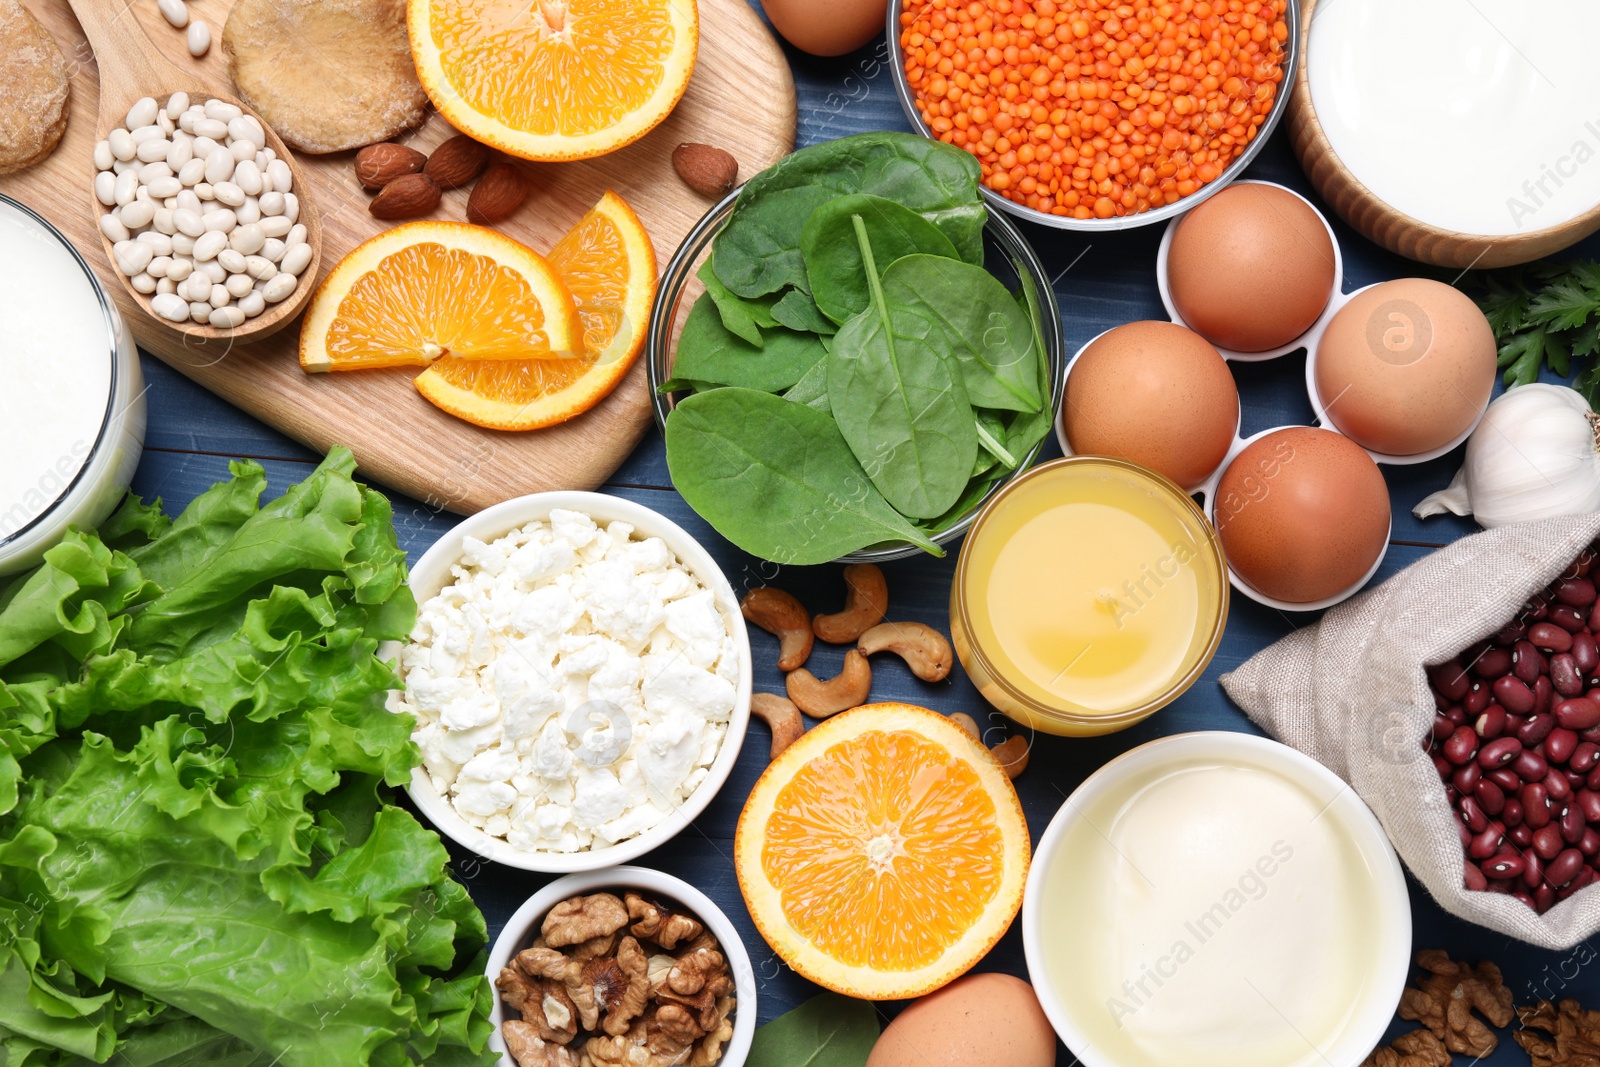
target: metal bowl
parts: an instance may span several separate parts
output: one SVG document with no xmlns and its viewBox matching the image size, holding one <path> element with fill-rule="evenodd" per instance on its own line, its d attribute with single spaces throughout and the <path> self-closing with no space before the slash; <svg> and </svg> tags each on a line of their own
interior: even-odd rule
<svg viewBox="0 0 1600 1067">
<path fill-rule="evenodd" d="M 1082 231 L 1110 231 L 1136 228 L 1163 222 L 1188 211 L 1220 191 L 1241 175 L 1259 153 L 1289 106 L 1300 57 L 1300 0 L 1290 0 L 1284 13 L 1288 24 L 1287 53 L 1278 92 L 1268 117 L 1245 149 L 1216 179 L 1179 201 L 1137 214 L 1103 219 L 1080 219 L 1041 212 L 1010 200 L 984 185 L 980 189 L 990 206 L 1019 219 L 1058 229 Z M 923 120 L 904 72 L 904 56 L 900 41 L 900 0 L 890 0 L 886 18 L 887 38 L 896 93 L 906 116 L 915 131 L 931 139 L 937 139 Z"/>
<path fill-rule="evenodd" d="M 711 251 L 711 243 L 731 215 L 738 193 L 737 189 L 712 208 L 686 236 L 662 274 L 649 325 L 646 352 L 651 397 L 658 426 L 664 434 L 666 422 L 679 397 L 659 392 L 660 385 L 670 379 L 679 331 L 692 303 L 687 287 L 694 282 L 693 297 L 697 299 L 703 289 L 694 275 Z M 1059 417 L 1067 357 L 1059 307 L 1049 276 L 1028 242 L 1010 219 L 991 211 L 984 230 L 986 269 L 1015 293 L 1021 285 L 1019 269 L 1032 279 L 1041 303 L 1041 326 L 1048 363 L 1052 416 Z M 966 532 L 985 503 L 1034 462 L 1050 438 L 1049 434 L 1019 462 L 1017 469 L 1000 481 L 959 521 L 930 539 L 943 546 L 957 540 Z M 861 549 L 842 557 L 845 562 L 881 562 L 917 556 L 923 549 L 897 540 Z"/>
</svg>

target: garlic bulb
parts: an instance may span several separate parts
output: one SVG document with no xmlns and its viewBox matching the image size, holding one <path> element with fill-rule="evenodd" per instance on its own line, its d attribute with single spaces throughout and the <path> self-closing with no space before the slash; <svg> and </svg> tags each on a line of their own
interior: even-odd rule
<svg viewBox="0 0 1600 1067">
<path fill-rule="evenodd" d="M 1467 442 L 1465 462 L 1449 487 L 1424 499 L 1413 511 L 1420 518 L 1450 512 L 1460 515 L 1472 514 L 1483 527 L 1490 528 L 1512 523 L 1600 510 L 1600 420 L 1580 394 L 1568 387 L 1537 383 L 1512 388 L 1489 406 L 1482 420 Z"/>
</svg>

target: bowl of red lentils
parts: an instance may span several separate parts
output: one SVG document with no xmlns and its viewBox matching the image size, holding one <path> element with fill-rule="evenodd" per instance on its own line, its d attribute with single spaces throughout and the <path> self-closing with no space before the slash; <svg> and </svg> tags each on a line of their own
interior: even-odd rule
<svg viewBox="0 0 1600 1067">
<path fill-rule="evenodd" d="M 1126 3 L 1109 0 L 889 0 L 887 22 L 897 92 L 909 120 L 922 134 L 967 150 L 980 161 L 986 199 L 1016 217 L 1062 229 L 1105 230 L 1156 224 L 1183 212 L 1224 188 L 1253 161 L 1287 107 L 1298 57 L 1300 10 L 1296 0 L 1184 0 Z"/>
</svg>

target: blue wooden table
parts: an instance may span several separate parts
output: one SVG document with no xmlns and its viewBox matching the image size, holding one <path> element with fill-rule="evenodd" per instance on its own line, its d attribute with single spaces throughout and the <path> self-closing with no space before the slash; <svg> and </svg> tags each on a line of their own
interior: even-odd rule
<svg viewBox="0 0 1600 1067">
<path fill-rule="evenodd" d="M 211 483 L 226 476 L 228 459 L 243 455 L 263 462 L 275 493 L 308 474 L 319 457 L 146 356 L 150 417 L 146 451 L 133 489 L 178 510 Z M 1133 746 L 1166 734 L 1200 730 L 1255 730 L 1218 685 L 1218 677 L 1313 617 L 1288 615 L 1236 595 L 1221 648 L 1203 678 L 1175 703 L 1140 726 L 1097 741 L 1036 737 L 1029 768 L 1016 783 L 1035 839 L 1070 792 L 1101 764 Z M 1069 353 L 1106 328 L 1139 319 L 1165 318 L 1153 276 L 1161 227 L 1094 237 L 1025 226 L 1059 293 Z M 675 841 L 638 861 L 683 877 L 700 887 L 733 917 L 755 961 L 763 1023 L 796 1005 L 817 991 L 773 955 L 750 921 L 732 873 L 732 837 L 741 805 L 766 762 L 767 734 L 757 721 L 731 778 L 705 813 Z M 1416 947 L 1444 947 L 1455 957 L 1494 959 L 1502 965 L 1519 1003 L 1540 997 L 1573 996 L 1600 1008 L 1600 969 L 1588 944 L 1563 953 L 1540 951 L 1445 915 L 1412 881 Z M 822 61 L 790 51 L 799 91 L 799 146 L 868 130 L 909 128 L 897 104 L 881 38 L 852 56 Z M 815 612 L 843 602 L 839 567 L 783 568 L 746 556 L 715 534 L 671 488 L 661 437 L 652 430 L 604 488 L 662 512 L 702 540 L 737 588 L 776 583 L 794 592 Z M 1414 520 L 1410 509 L 1424 496 L 1446 485 L 1461 460 L 1459 451 L 1440 460 L 1412 467 L 1385 467 L 1394 513 L 1393 540 L 1376 583 L 1476 527 L 1466 519 Z M 1314 421 L 1304 385 L 1304 354 L 1233 368 L 1243 397 L 1244 432 Z M 1003 724 L 958 669 L 939 684 L 921 683 L 890 657 L 875 662 L 874 700 L 905 700 L 947 712 L 966 711 L 987 727 Z M 954 554 L 940 561 L 927 556 L 886 566 L 894 617 L 923 621 L 945 631 Z M 494 936 L 514 909 L 548 879 L 491 864 L 454 849 L 455 872 L 485 912 Z M 1454 277 L 1388 254 L 1333 220 L 1344 254 L 1346 291 L 1389 278 L 1427 273 L 1451 282 Z M 414 560 L 456 521 L 453 516 L 408 498 L 393 496 L 400 541 Z M 1286 184 L 1315 199 L 1280 130 L 1267 145 L 1249 175 Z M 757 689 L 782 693 L 774 640 L 758 630 L 752 634 Z M 978 967 L 1026 976 L 1018 927 Z M 820 677 L 837 673 L 843 650 L 818 644 L 810 665 Z M 1505 1035 L 1489 1065 L 1527 1064 L 1527 1057 Z M 1591 239 L 1572 253 L 1600 259 L 1600 239 Z M 1060 1050 L 1059 1064 L 1075 1063 L 1070 1051 Z M 884 1004 L 885 1021 L 899 1008 Z M 1390 1035 L 1413 1028 L 1397 1022 Z"/>
</svg>

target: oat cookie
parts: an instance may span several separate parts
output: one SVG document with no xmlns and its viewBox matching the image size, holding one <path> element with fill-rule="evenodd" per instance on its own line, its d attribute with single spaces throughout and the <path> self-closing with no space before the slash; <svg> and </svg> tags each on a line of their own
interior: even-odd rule
<svg viewBox="0 0 1600 1067">
<path fill-rule="evenodd" d="M 43 160 L 54 150 L 66 128 L 71 74 L 65 57 L 49 32 L 16 0 L 0 0 L 0 175 L 20 170 Z"/>
</svg>

